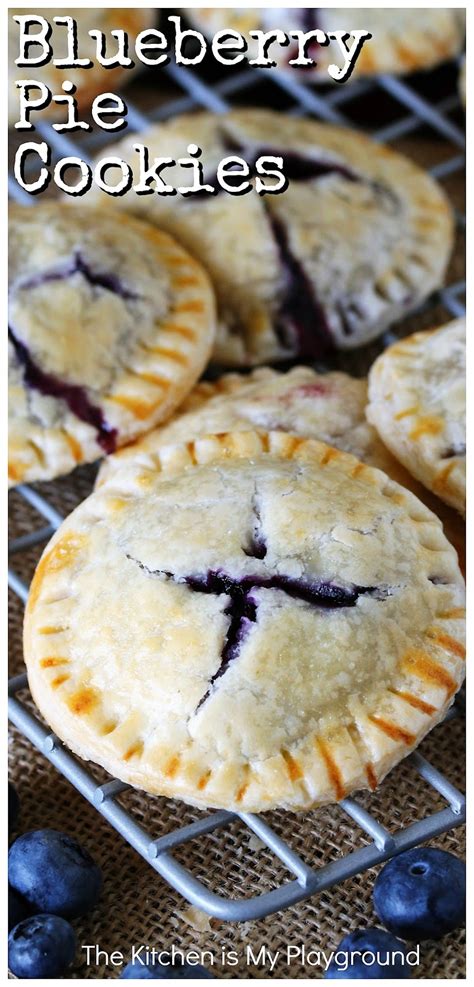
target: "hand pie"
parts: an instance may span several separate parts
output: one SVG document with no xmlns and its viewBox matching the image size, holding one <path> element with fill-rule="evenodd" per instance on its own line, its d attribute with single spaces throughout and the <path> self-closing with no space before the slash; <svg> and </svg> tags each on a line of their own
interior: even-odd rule
<svg viewBox="0 0 474 987">
<path fill-rule="evenodd" d="M 9 483 L 53 478 L 128 443 L 170 415 L 195 383 L 208 359 L 215 332 L 214 296 L 207 277 L 199 265 L 170 237 L 144 222 L 87 207 L 53 203 L 32 208 L 15 206 L 10 208 L 9 327 Z"/>
<path fill-rule="evenodd" d="M 374 786 L 442 719 L 464 677 L 464 588 L 454 550 L 443 535 L 440 521 L 409 492 L 353 457 L 324 444 L 278 432 L 251 432 L 212 436 L 161 450 L 159 468 L 129 467 L 83 502 L 65 521 L 45 550 L 32 584 L 26 613 L 24 643 L 29 682 L 36 703 L 56 734 L 83 758 L 92 759 L 126 782 L 153 793 L 177 797 L 196 805 L 257 812 L 279 807 L 298 811 L 341 799 L 355 789 Z"/>
<path fill-rule="evenodd" d="M 259 195 L 254 188 L 243 196 L 221 191 L 196 197 L 160 195 L 152 183 L 153 194 L 141 196 L 131 190 L 118 201 L 92 188 L 88 194 L 113 209 L 124 209 L 143 216 L 174 235 L 207 269 L 217 290 L 219 322 L 213 360 L 224 366 L 254 365 L 297 358 L 317 359 L 333 348 L 352 349 L 373 340 L 397 320 L 414 310 L 443 280 L 452 245 L 453 227 L 451 211 L 440 185 L 408 159 L 354 131 L 266 110 L 247 109 L 222 115 L 203 113 L 175 117 L 140 134 L 140 142 L 148 148 L 151 162 L 155 156 L 180 159 L 191 142 L 201 147 L 205 182 L 216 188 L 215 175 L 221 159 L 236 156 L 251 166 L 263 154 L 280 156 L 289 185 L 283 193 Z M 130 164 L 136 182 L 138 174 L 137 134 L 128 135 L 108 151 Z M 182 179 L 170 165 L 162 174 L 171 187 L 182 186 Z"/>
<path fill-rule="evenodd" d="M 375 362 L 370 371 L 368 417 L 389 449 L 410 472 L 430 490 L 465 516 L 466 501 L 466 320 L 459 318 L 432 332 L 419 332 L 398 342 L 385 351 Z"/>
</svg>

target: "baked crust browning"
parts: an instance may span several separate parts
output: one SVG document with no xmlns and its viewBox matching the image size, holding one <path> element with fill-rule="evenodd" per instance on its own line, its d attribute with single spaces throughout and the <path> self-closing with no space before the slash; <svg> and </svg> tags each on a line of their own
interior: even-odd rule
<svg viewBox="0 0 474 987">
<path fill-rule="evenodd" d="M 466 387 L 465 382 L 466 362 L 465 319 L 457 319 L 436 330 L 417 333 L 393 345 L 376 360 L 369 374 L 369 395 L 368 418 L 377 429 L 384 443 L 406 468 L 430 490 L 464 516 L 466 507 Z"/>
<path fill-rule="evenodd" d="M 367 381 L 338 372 L 320 374 L 307 367 L 299 366 L 283 374 L 268 368 L 259 368 L 246 375 L 235 373 L 226 374 L 211 382 L 202 381 L 198 383 L 172 419 L 134 443 L 103 460 L 96 482 L 97 486 L 109 481 L 117 471 L 136 461 L 153 469 L 156 453 L 165 446 L 188 442 L 206 434 L 226 431 L 245 431 L 250 428 L 279 430 L 322 441 L 354 455 L 368 465 L 382 470 L 393 480 L 410 490 L 441 519 L 446 535 L 457 550 L 461 568 L 464 573 L 465 549 L 465 524 L 458 514 L 433 495 L 406 470 L 381 441 L 376 430 L 366 419 Z"/>
<path fill-rule="evenodd" d="M 261 153 L 282 156 L 289 185 L 284 194 L 259 196 L 254 189 L 238 198 L 227 193 L 200 196 L 191 202 L 186 196 L 127 195 L 118 202 L 95 190 L 90 191 L 113 209 L 121 208 L 148 217 L 177 238 L 208 270 L 217 293 L 219 322 L 213 360 L 223 366 L 255 365 L 301 357 L 317 360 L 332 348 L 350 349 L 374 339 L 392 323 L 416 308 L 425 297 L 442 283 L 453 240 L 452 212 L 440 187 L 428 174 L 400 155 L 354 131 L 266 110 L 247 109 L 220 115 L 205 113 L 184 115 L 154 126 L 139 136 L 142 143 L 149 148 L 150 160 L 167 156 L 175 160 L 185 155 L 191 141 L 202 147 L 206 181 L 211 181 L 222 158 L 235 154 L 252 163 Z M 137 180 L 136 134 L 125 138 L 110 151 L 129 163 Z M 165 180 L 175 187 L 183 185 L 183 175 L 179 168 L 167 167 Z"/>
<path fill-rule="evenodd" d="M 298 810 L 341 799 L 355 788 L 374 787 L 444 716 L 464 676 L 463 584 L 454 553 L 434 515 L 386 475 L 323 443 L 279 432 L 249 431 L 212 435 L 158 451 L 152 470 L 139 463 L 120 472 L 72 513 L 52 539 L 34 578 L 25 617 L 25 656 L 32 695 L 52 728 L 79 756 L 97 761 L 116 776 L 150 792 L 177 797 L 191 803 L 258 812 L 278 806 Z"/>
<path fill-rule="evenodd" d="M 88 207 L 76 208 L 58 203 L 30 208 L 10 207 L 9 372 L 9 484 L 54 477 L 72 470 L 77 464 L 92 461 L 134 439 L 171 414 L 199 377 L 208 359 L 215 331 L 214 297 L 207 276 L 200 266 L 171 238 L 154 227 L 130 217 L 120 217 Z"/>
</svg>

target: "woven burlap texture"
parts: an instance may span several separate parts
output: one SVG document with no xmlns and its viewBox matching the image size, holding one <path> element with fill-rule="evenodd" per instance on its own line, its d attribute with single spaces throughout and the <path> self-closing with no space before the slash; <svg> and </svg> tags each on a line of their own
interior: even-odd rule
<svg viewBox="0 0 474 987">
<path fill-rule="evenodd" d="M 104 888 L 100 903 L 90 916 L 74 923 L 80 945 L 96 944 L 105 951 L 122 950 L 127 960 L 133 944 L 168 949 L 173 945 L 183 949 L 211 950 L 216 958 L 215 975 L 221 978 L 321 978 L 324 970 L 295 960 L 286 965 L 287 944 L 330 952 L 349 931 L 377 923 L 371 900 L 373 883 L 378 869 L 373 869 L 292 908 L 254 923 L 230 924 L 189 914 L 189 905 L 152 870 L 20 733 L 12 730 L 10 776 L 21 798 L 21 816 L 18 832 L 46 826 L 69 832 L 87 846 L 104 872 Z M 219 894 L 234 897 L 260 895 L 290 877 L 278 860 L 240 824 L 233 824 L 225 830 L 193 842 L 176 851 L 176 858 Z M 318 866 L 366 844 L 367 838 L 336 805 L 301 816 L 279 813 L 269 814 L 268 821 L 311 866 Z M 360 796 L 360 800 L 391 832 L 446 806 L 443 801 L 406 762 L 395 769 L 376 794 Z M 461 717 L 437 728 L 425 741 L 420 750 L 456 787 L 464 789 L 464 731 Z M 180 803 L 131 792 L 121 800 L 155 837 L 198 818 L 195 811 Z M 421 943 L 421 964 L 415 978 L 463 979 L 465 975 L 465 934 L 461 929 L 437 943 Z M 85 468 L 68 477 L 38 487 L 64 516 L 91 491 L 95 469 Z M 17 493 L 11 494 L 11 537 L 22 535 L 45 523 Z M 10 675 L 23 670 L 21 641 L 22 605 L 13 593 L 10 602 Z M 421 164 L 432 165 L 454 151 L 442 142 L 411 141 L 398 146 Z M 104 962 L 87 964 L 80 948 L 70 978 L 109 979 L 119 976 L 120 968 Z M 439 304 L 402 323 L 400 335 L 439 324 L 450 316 Z M 363 373 L 380 348 L 376 345 L 338 359 L 335 365 L 358 374 Z M 249 945 L 255 956 L 262 946 L 281 955 L 274 969 L 246 964 L 246 950 Z M 460 856 L 464 854 L 464 830 L 460 827 L 431 842 Z M 15 557 L 14 568 L 28 583 L 41 550 L 37 548 Z M 463 276 L 464 244 L 459 236 L 447 284 Z M 463 186 L 456 175 L 443 183 L 455 206 L 463 207 Z M 238 966 L 222 966 L 219 962 L 223 949 L 237 950 Z"/>
</svg>

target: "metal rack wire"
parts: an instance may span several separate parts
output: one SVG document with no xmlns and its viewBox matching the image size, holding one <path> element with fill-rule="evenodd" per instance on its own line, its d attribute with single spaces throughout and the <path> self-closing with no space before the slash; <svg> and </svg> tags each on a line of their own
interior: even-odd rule
<svg viewBox="0 0 474 987">
<path fill-rule="evenodd" d="M 112 777 L 100 785 L 85 764 L 74 757 L 37 717 L 26 702 L 28 685 L 25 674 L 9 680 L 9 714 L 13 723 L 169 884 L 194 905 L 223 920 L 246 921 L 263 917 L 331 887 L 404 850 L 436 837 L 465 821 L 465 797 L 417 751 L 409 759 L 424 783 L 432 787 L 446 803 L 444 809 L 391 833 L 355 798 L 344 799 L 339 805 L 370 842 L 318 868 L 310 867 L 261 816 L 243 813 L 237 817 L 277 856 L 292 877 L 270 891 L 253 897 L 229 898 L 211 891 L 172 855 L 182 845 L 216 831 L 223 839 L 236 814 L 219 811 L 201 814 L 195 822 L 154 839 L 136 820 L 119 799 L 128 787 Z M 288 113 L 307 114 L 332 123 L 354 126 L 350 106 L 360 98 L 370 98 L 378 92 L 388 94 L 398 109 L 394 119 L 370 135 L 377 141 L 396 141 L 426 126 L 445 141 L 450 154 L 430 170 L 440 182 L 464 167 L 464 134 L 450 116 L 459 104 L 455 94 L 433 103 L 408 82 L 386 76 L 325 90 L 275 70 L 265 74 L 265 86 L 273 86 L 273 102 L 289 101 Z M 129 129 L 144 130 L 150 123 L 198 108 L 219 112 L 227 111 L 234 99 L 250 102 L 260 74 L 250 69 L 235 71 L 210 84 L 204 75 L 171 65 L 165 70 L 178 94 L 147 116 L 127 98 Z M 9 555 L 17 555 L 47 541 L 63 519 L 49 501 L 35 489 L 22 485 L 16 490 L 38 515 L 38 527 L 10 543 Z M 434 307 L 441 304 L 448 317 L 464 314 L 465 281 L 454 281 L 439 292 L 427 303 Z M 57 157 L 78 153 L 78 145 L 42 122 L 36 128 L 52 146 Z M 102 132 L 81 140 L 80 154 L 92 156 L 109 140 Z M 13 569 L 8 570 L 11 590 L 25 603 L 29 589 Z M 10 178 L 10 194 L 16 201 L 32 203 L 33 199 Z M 380 345 L 387 345 L 394 337 L 393 331 L 384 335 Z M 457 215 L 458 227 L 464 226 L 464 216 Z"/>
</svg>

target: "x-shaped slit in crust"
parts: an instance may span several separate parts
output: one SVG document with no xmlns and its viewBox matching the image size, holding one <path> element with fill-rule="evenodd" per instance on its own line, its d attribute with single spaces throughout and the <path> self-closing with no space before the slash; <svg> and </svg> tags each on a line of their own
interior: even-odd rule
<svg viewBox="0 0 474 987">
<path fill-rule="evenodd" d="M 222 570 L 209 570 L 203 575 L 197 574 L 178 576 L 167 570 L 151 570 L 141 562 L 127 554 L 129 559 L 150 575 L 163 576 L 177 584 L 183 584 L 196 593 L 231 597 L 223 612 L 230 618 L 221 653 L 220 665 L 209 681 L 207 690 L 199 702 L 195 712 L 202 707 L 213 691 L 216 681 L 224 675 L 231 661 L 239 655 L 241 645 L 251 629 L 251 624 L 257 622 L 258 603 L 254 592 L 260 589 L 281 591 L 291 598 L 320 608 L 335 609 L 355 606 L 360 596 L 369 594 L 383 600 L 391 592 L 377 587 L 351 586 L 342 586 L 328 580 L 318 581 L 304 580 L 278 574 L 252 575 L 236 578 Z"/>
</svg>

